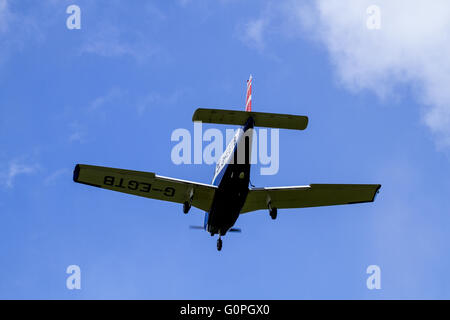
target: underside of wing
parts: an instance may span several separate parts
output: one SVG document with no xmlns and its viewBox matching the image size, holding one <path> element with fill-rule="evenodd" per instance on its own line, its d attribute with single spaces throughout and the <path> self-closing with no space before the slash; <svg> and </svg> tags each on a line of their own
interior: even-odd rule
<svg viewBox="0 0 450 320">
<path fill-rule="evenodd" d="M 264 188 L 255 188 L 250 190 L 245 203 L 241 211 L 241 213 L 264 209 L 268 208 L 269 202 L 272 207 L 281 209 L 288 208 L 299 208 L 348 204 L 368 202 L 374 201 L 376 195 L 381 186 L 378 184 L 312 184 L 305 186 L 282 187 Z"/>
<path fill-rule="evenodd" d="M 192 205 L 202 210 L 207 211 L 210 209 L 216 188 L 216 186 L 171 178 L 160 176 L 154 173 L 111 168 L 105 167 L 77 164 L 74 170 L 73 181 L 80 183 L 106 189 L 149 198 L 179 203 L 189 202 L 192 197 Z"/>
</svg>

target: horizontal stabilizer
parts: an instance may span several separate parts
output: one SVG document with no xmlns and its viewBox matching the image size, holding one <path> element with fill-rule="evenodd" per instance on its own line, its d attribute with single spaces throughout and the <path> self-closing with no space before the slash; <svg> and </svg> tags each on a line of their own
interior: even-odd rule
<svg viewBox="0 0 450 320">
<path fill-rule="evenodd" d="M 227 124 L 232 125 L 244 125 L 250 116 L 254 119 L 255 126 L 273 128 L 304 130 L 308 124 L 308 117 L 295 115 L 272 113 L 256 112 L 216 109 L 198 108 L 194 113 L 192 121 L 201 121 L 205 123 Z"/>
</svg>

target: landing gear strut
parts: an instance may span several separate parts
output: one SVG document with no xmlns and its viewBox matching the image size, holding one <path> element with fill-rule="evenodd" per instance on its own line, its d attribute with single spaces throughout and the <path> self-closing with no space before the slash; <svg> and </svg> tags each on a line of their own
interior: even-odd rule
<svg viewBox="0 0 450 320">
<path fill-rule="evenodd" d="M 186 214 L 188 213 L 191 207 L 193 199 L 194 193 L 193 189 L 192 188 L 189 193 L 189 201 L 185 201 L 183 204 L 183 213 Z"/>
<path fill-rule="evenodd" d="M 222 247 L 222 241 L 220 237 L 219 237 L 217 241 L 217 250 L 220 251 L 221 251 Z"/>
</svg>

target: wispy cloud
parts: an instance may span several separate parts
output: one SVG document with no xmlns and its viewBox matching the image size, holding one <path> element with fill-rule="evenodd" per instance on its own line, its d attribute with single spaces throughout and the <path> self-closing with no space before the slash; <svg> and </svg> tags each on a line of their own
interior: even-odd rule
<svg viewBox="0 0 450 320">
<path fill-rule="evenodd" d="M 267 25 L 267 20 L 261 17 L 256 19 L 251 20 L 244 25 L 243 29 L 240 33 L 241 40 L 247 45 L 251 47 L 254 47 L 260 50 L 264 48 L 265 43 L 264 38 L 265 34 L 265 29 Z"/>
<path fill-rule="evenodd" d="M 160 49 L 157 44 L 150 42 L 147 33 L 135 28 L 131 28 L 128 24 L 120 23 L 120 16 L 124 11 L 119 7 L 124 4 L 120 1 L 109 1 L 106 7 L 98 3 L 87 1 L 80 4 L 82 12 L 97 13 L 98 16 L 107 16 L 108 19 L 98 18 L 95 23 L 90 25 L 88 31 L 81 34 L 81 43 L 78 48 L 78 54 L 94 54 L 104 57 L 131 57 L 140 63 L 155 55 Z M 73 2 L 66 0 L 49 0 L 32 3 L 27 10 L 18 10 L 11 0 L 0 0 L 0 45 L 2 49 L 0 56 L 3 61 L 14 52 L 35 43 L 44 41 L 50 27 L 64 28 L 65 11 L 64 9 Z M 142 27 L 147 30 L 154 26 L 155 20 L 159 23 L 166 20 L 165 14 L 156 5 L 149 3 L 142 6 L 142 10 L 147 16 L 148 20 L 144 20 Z"/>
<path fill-rule="evenodd" d="M 3 33 L 7 31 L 9 26 L 9 23 L 11 19 L 11 14 L 9 10 L 9 5 L 7 0 L 0 0 L 0 33 Z"/>
<path fill-rule="evenodd" d="M 175 105 L 186 93 L 187 89 L 182 90 L 176 90 L 171 93 L 167 95 L 163 95 L 157 92 L 151 92 L 143 97 L 139 98 L 136 104 L 138 114 L 141 115 L 145 113 L 149 109 L 153 107 L 162 108 L 160 107 Z"/>
<path fill-rule="evenodd" d="M 97 19 L 96 23 L 91 26 L 79 49 L 79 54 L 92 54 L 110 58 L 117 58 L 128 57 L 133 59 L 139 63 L 143 63 L 159 54 L 162 50 L 158 43 L 152 40 L 153 37 L 149 36 L 162 27 L 167 21 L 167 17 L 163 11 L 154 3 L 147 3 L 141 6 L 140 14 L 146 17 L 140 23 L 138 28 L 133 24 L 125 23 L 122 17 L 123 9 L 123 2 L 119 1 L 108 2 L 107 14 L 105 16 L 103 6 L 91 5 L 91 11 L 103 11 L 102 16 L 108 17 L 107 19 L 101 18 Z"/>
<path fill-rule="evenodd" d="M 140 62 L 142 62 L 156 53 L 157 49 L 152 45 L 150 45 L 143 35 L 139 33 L 135 33 L 131 35 L 114 26 L 103 26 L 101 29 L 89 36 L 85 42 L 81 47 L 80 52 L 82 54 L 95 54 L 104 57 L 121 57 L 128 56 L 133 58 Z"/>
<path fill-rule="evenodd" d="M 100 109 L 107 104 L 111 102 L 113 102 L 117 99 L 123 96 L 125 93 L 123 90 L 117 87 L 113 87 L 111 90 L 104 95 L 96 98 L 90 103 L 89 107 L 89 111 L 95 111 Z"/>
<path fill-rule="evenodd" d="M 152 20 L 155 20 L 159 22 L 163 21 L 167 19 L 167 15 L 160 9 L 154 3 L 148 2 L 145 6 L 146 13 L 150 16 Z"/>
<path fill-rule="evenodd" d="M 69 124 L 69 139 L 68 137 L 69 142 L 74 143 L 72 142 L 84 143 L 86 140 L 86 131 L 84 127 L 78 121 L 74 121 Z"/>
<path fill-rule="evenodd" d="M 176 105 L 184 96 L 188 94 L 190 88 L 177 89 L 167 93 L 162 93 L 154 91 L 146 92 L 135 95 L 131 95 L 128 91 L 118 87 L 113 87 L 105 93 L 94 98 L 83 107 L 77 109 L 76 116 L 70 112 L 63 117 L 72 119 L 68 123 L 68 141 L 71 143 L 85 143 L 90 140 L 89 129 L 94 120 L 97 126 L 99 120 L 106 120 L 111 114 L 119 112 L 136 112 L 138 116 L 142 116 L 146 112 L 153 108 L 164 108 Z"/>
<path fill-rule="evenodd" d="M 0 172 L 0 176 L 4 183 L 5 187 L 12 188 L 14 185 L 15 179 L 20 175 L 31 174 L 35 172 L 39 169 L 39 164 L 27 164 L 19 160 L 12 160 L 6 165 L 4 167 Z"/>
<path fill-rule="evenodd" d="M 70 174 L 70 170 L 63 168 L 64 169 L 59 169 L 53 172 L 48 176 L 44 179 L 44 185 L 47 186 L 55 185 L 58 179 L 66 175 L 68 175 Z"/>
<path fill-rule="evenodd" d="M 57 10 L 57 6 L 61 6 L 61 1 L 58 2 L 49 0 L 45 1 L 33 2 L 26 6 L 27 10 L 19 9 L 21 7 L 17 3 L 10 0 L 0 0 L 0 62 L 5 62 L 18 51 L 22 50 L 28 46 L 32 46 L 41 43 L 45 40 L 47 34 L 46 30 L 50 27 L 59 22 L 57 15 L 55 15 L 55 10 Z"/>
<path fill-rule="evenodd" d="M 78 108 L 75 116 L 69 112 L 64 117 L 66 118 L 70 116 L 70 122 L 68 122 L 69 135 L 68 138 L 69 142 L 74 143 L 84 143 L 88 141 L 88 129 L 93 118 L 94 119 L 105 119 L 112 110 L 114 108 L 118 105 L 123 106 L 123 104 L 117 102 L 120 100 L 121 102 L 126 95 L 126 91 L 119 87 L 113 87 L 105 93 L 96 97 L 86 104 L 85 106 Z"/>
<path fill-rule="evenodd" d="M 185 6 L 186 6 L 192 1 L 190 0 L 177 0 L 178 4 L 184 7 Z"/>
<path fill-rule="evenodd" d="M 413 88 L 417 99 L 424 107 L 423 121 L 434 133 L 440 146 L 450 146 L 450 91 L 448 87 L 450 80 L 450 3 L 446 0 L 436 0 L 431 3 L 424 0 L 380 0 L 375 3 L 381 10 L 381 29 L 373 30 L 367 28 L 366 22 L 369 16 L 366 10 L 374 2 L 367 0 L 318 0 L 312 3 L 294 0 L 278 5 L 279 9 L 267 15 L 267 9 L 261 16 L 285 34 L 291 37 L 293 33 L 311 39 L 315 39 L 327 49 L 338 78 L 344 87 L 354 92 L 370 90 L 382 98 L 392 97 L 398 93 L 397 89 L 405 86 Z M 258 26 L 260 17 L 253 21 L 255 43 L 263 41 L 268 35 L 260 32 L 262 28 Z M 272 18 L 276 14 L 278 19 Z"/>
</svg>

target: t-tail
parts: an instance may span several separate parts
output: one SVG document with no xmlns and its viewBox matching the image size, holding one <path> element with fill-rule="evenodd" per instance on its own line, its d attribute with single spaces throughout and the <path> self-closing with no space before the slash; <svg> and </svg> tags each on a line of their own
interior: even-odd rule
<svg viewBox="0 0 450 320">
<path fill-rule="evenodd" d="M 193 113 L 192 121 L 200 121 L 206 123 L 211 123 L 244 126 L 249 118 L 252 117 L 254 121 L 254 126 L 273 128 L 303 130 L 308 126 L 308 117 L 304 116 L 285 114 L 258 112 L 252 111 L 252 76 L 251 74 L 247 82 L 246 98 L 245 107 L 245 111 L 230 110 L 222 109 L 199 108 Z"/>
</svg>

